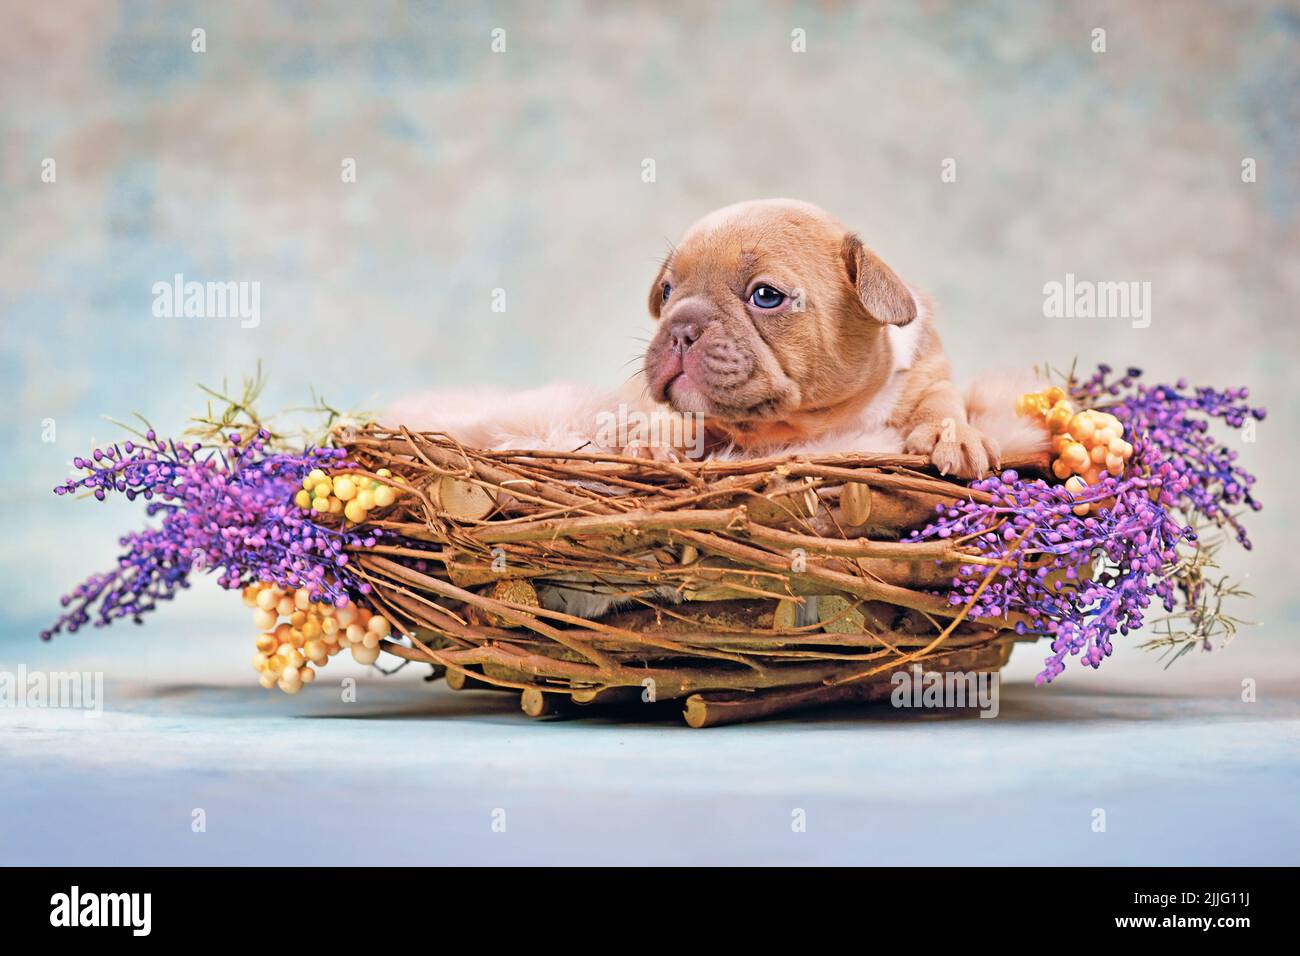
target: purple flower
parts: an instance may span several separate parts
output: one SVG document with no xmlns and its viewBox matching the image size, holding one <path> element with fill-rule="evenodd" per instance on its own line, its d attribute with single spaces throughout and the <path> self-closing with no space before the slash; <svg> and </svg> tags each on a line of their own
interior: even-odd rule
<svg viewBox="0 0 1300 956">
<path fill-rule="evenodd" d="M 317 524 L 292 501 L 303 477 L 315 468 L 329 469 L 344 463 L 345 449 L 313 448 L 298 454 L 269 453 L 265 432 L 221 450 L 157 439 L 151 430 L 147 444 L 96 449 L 90 459 L 79 460 L 87 474 L 53 489 L 59 495 L 88 491 L 101 501 L 110 493 L 146 498 L 149 517 L 161 516 L 161 525 L 125 535 L 119 540 L 124 549 L 114 569 L 90 576 L 61 600 L 66 609 L 42 637 L 47 640 L 60 631 L 76 631 L 89 622 L 101 627 L 126 616 L 136 620 L 185 588 L 194 572 L 215 571 L 222 588 L 239 589 L 255 581 L 271 581 L 285 588 L 307 587 L 316 598 L 340 604 L 363 587 L 349 572 L 345 550 L 380 535 L 380 531 L 342 531 Z"/>
<path fill-rule="evenodd" d="M 1193 524 L 1200 518 L 1233 529 L 1240 544 L 1249 549 L 1249 539 L 1230 508 L 1236 504 L 1259 510 L 1249 491 L 1256 480 L 1236 463 L 1237 454 L 1211 437 L 1207 420 L 1220 419 L 1235 429 L 1265 411 L 1244 405 L 1245 389 L 1186 391 L 1186 385 L 1147 387 L 1135 382 L 1142 372 L 1131 367 L 1120 381 L 1109 380 L 1110 368 L 1105 367 L 1072 391 L 1081 406 L 1103 408 L 1122 420 L 1135 449 L 1126 477 L 1109 477 L 1074 496 L 1062 486 L 1024 480 L 1011 471 L 972 484 L 992 497 L 991 504 L 970 500 L 947 510 L 914 537 L 966 539 L 975 553 L 994 562 L 1006 560 L 1008 567 L 983 590 L 968 614 L 974 619 L 1017 616 L 1016 632 L 1050 637 L 1052 652 L 1037 680 L 1046 683 L 1063 671 L 1068 656 L 1096 669 L 1113 651 L 1112 638 L 1140 628 L 1153 601 L 1171 613 L 1179 604 L 1180 545 L 1196 546 Z M 967 604 L 990 571 L 987 564 L 963 564 L 953 582 L 952 604 Z M 1182 605 L 1193 609 L 1201 596 L 1182 588 Z M 1100 505 L 1085 517 L 1074 514 L 1074 506 L 1086 502 Z"/>
</svg>

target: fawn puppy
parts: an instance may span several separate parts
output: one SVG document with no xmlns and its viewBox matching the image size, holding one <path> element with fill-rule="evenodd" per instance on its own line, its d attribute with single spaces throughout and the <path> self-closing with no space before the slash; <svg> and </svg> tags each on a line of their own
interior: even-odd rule
<svg viewBox="0 0 1300 956">
<path fill-rule="evenodd" d="M 659 326 L 646 352 L 644 374 L 650 397 L 679 413 L 701 415 L 714 442 L 725 442 L 746 455 L 788 450 L 888 451 L 870 444 L 885 430 L 901 435 L 903 451 L 928 455 L 941 472 L 968 477 L 982 475 L 999 461 L 998 443 L 970 424 L 924 296 L 909 285 L 833 216 L 806 202 L 778 199 L 743 202 L 712 212 L 691 226 L 660 268 L 649 293 L 649 309 Z"/>
</svg>

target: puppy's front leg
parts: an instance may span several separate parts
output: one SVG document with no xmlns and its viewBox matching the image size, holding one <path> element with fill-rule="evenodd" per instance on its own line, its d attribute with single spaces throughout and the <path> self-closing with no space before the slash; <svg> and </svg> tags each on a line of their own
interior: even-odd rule
<svg viewBox="0 0 1300 956">
<path fill-rule="evenodd" d="M 904 450 L 910 453 L 927 455 L 942 474 L 970 478 L 980 477 L 999 465 L 1000 450 L 996 442 L 968 423 L 964 404 L 953 383 L 945 378 L 929 382 L 920 393 L 916 403 L 903 421 Z"/>
</svg>

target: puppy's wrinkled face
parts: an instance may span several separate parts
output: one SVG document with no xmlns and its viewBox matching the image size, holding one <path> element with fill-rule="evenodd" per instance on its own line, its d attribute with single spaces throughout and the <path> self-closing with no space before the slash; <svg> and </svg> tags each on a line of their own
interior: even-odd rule
<svg viewBox="0 0 1300 956">
<path fill-rule="evenodd" d="M 889 357 L 880 353 L 884 323 L 904 324 L 915 317 L 915 301 L 907 287 L 835 219 L 813 205 L 785 200 L 763 200 L 724 208 L 695 223 L 664 263 L 650 291 L 649 306 L 660 324 L 646 352 L 645 370 L 652 397 L 683 413 L 699 413 L 735 424 L 783 420 L 800 411 L 830 407 L 862 392 Z"/>
</svg>

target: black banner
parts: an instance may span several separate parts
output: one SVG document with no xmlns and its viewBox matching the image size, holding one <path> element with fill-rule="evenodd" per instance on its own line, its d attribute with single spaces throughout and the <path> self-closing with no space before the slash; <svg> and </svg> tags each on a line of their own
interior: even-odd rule
<svg viewBox="0 0 1300 956">
<path fill-rule="evenodd" d="M 514 934 L 544 936 L 603 933 L 632 942 L 662 920 L 692 924 L 691 937 L 716 935 L 722 942 L 736 942 L 753 926 L 804 932 L 827 919 L 863 921 L 876 941 L 890 926 L 909 927 L 909 946 L 925 945 L 915 932 L 917 926 L 934 926 L 936 945 L 970 930 L 1063 935 L 1074 941 L 1102 936 L 1182 939 L 1195 934 L 1229 945 L 1258 929 L 1284 931 L 1294 917 L 1281 913 L 1294 870 L 1224 868 L 1037 868 L 839 870 L 781 889 L 769 871 L 703 868 L 678 872 L 629 867 L 598 876 L 579 869 L 555 868 L 554 872 L 408 869 L 179 868 L 175 869 L 53 868 L 1 870 L 0 912 L 6 933 L 130 942 L 147 939 L 202 942 L 282 939 L 297 944 L 355 941 L 375 945 L 392 933 L 406 934 L 424 924 L 444 943 L 448 926 L 495 936 L 507 925 Z M 736 920 L 735 905 L 746 897 L 763 902 L 761 920 Z"/>
</svg>

